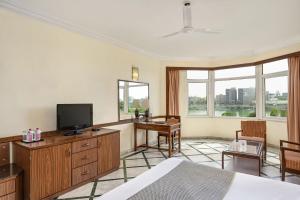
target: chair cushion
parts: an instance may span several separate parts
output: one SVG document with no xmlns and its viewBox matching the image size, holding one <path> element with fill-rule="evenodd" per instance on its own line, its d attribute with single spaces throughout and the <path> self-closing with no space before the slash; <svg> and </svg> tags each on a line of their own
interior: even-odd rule
<svg viewBox="0 0 300 200">
<path fill-rule="evenodd" d="M 285 151 L 284 154 L 285 156 L 286 168 L 298 170 L 300 170 L 300 153 L 291 151 Z"/>
<path fill-rule="evenodd" d="M 264 142 L 264 138 L 258 137 L 243 136 L 239 136 L 238 138 L 242 140 L 248 140 L 253 141 Z"/>
</svg>

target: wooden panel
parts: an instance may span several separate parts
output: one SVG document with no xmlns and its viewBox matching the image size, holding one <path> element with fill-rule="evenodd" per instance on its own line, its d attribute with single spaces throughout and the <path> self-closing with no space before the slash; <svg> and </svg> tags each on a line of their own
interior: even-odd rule
<svg viewBox="0 0 300 200">
<path fill-rule="evenodd" d="M 2 196 L 15 192 L 15 179 L 11 179 L 11 180 L 0 183 L 0 196 Z"/>
<path fill-rule="evenodd" d="M 76 153 L 72 155 L 72 168 L 76 168 L 87 164 L 90 163 L 97 161 L 97 148 L 95 148 L 93 149 L 87 150 L 82 152 Z"/>
<path fill-rule="evenodd" d="M 120 164 L 120 134 L 118 133 L 98 137 L 98 175 L 101 175 L 113 169 L 118 169 Z"/>
<path fill-rule="evenodd" d="M 19 188 L 20 192 L 24 191 L 24 198 L 21 199 L 29 200 L 30 198 L 30 186 L 31 188 L 30 181 L 30 151 L 27 149 L 15 144 L 13 144 L 13 151 L 14 163 L 15 163 L 23 169 L 23 177 L 20 181 L 24 182 L 22 183 L 23 187 Z M 19 192 L 17 195 L 19 196 Z M 21 196 L 22 198 L 22 195 Z"/>
<path fill-rule="evenodd" d="M 71 144 L 66 144 L 62 145 L 35 150 L 31 152 L 31 178 L 30 183 L 32 187 L 30 193 L 30 199 L 32 200 L 44 198 L 71 186 Z"/>
<path fill-rule="evenodd" d="M 83 141 L 73 142 L 72 145 L 72 153 L 80 152 L 86 150 L 94 148 L 98 147 L 97 146 L 97 139 L 95 138 L 91 138 L 93 139 L 81 140 Z"/>
<path fill-rule="evenodd" d="M 97 162 L 95 162 L 84 166 L 73 169 L 72 176 L 72 185 L 76 185 L 84 181 L 97 176 Z"/>
<path fill-rule="evenodd" d="M 0 166 L 4 165 L 9 164 L 9 143 L 0 143 Z"/>
<path fill-rule="evenodd" d="M 16 196 L 15 193 L 11 193 L 11 194 L 4 196 L 0 197 L 0 200 L 16 200 Z"/>
</svg>

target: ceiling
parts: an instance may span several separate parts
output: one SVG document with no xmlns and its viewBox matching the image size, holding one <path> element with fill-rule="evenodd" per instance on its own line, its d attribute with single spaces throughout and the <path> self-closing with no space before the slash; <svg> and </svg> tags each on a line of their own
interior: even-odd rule
<svg viewBox="0 0 300 200">
<path fill-rule="evenodd" d="M 81 33 L 101 39 L 108 40 L 117 45 L 152 55 L 158 56 L 163 59 L 179 59 L 224 58 L 256 55 L 260 53 L 289 46 L 300 42 L 300 0 L 192 0 L 192 12 L 193 26 L 198 28 L 207 27 L 223 30 L 220 34 L 208 34 L 198 33 L 184 34 L 164 39 L 160 36 L 177 31 L 182 28 L 182 10 L 183 0 L 68 0 L 0 0 L 1 5 L 30 15 Z"/>
</svg>

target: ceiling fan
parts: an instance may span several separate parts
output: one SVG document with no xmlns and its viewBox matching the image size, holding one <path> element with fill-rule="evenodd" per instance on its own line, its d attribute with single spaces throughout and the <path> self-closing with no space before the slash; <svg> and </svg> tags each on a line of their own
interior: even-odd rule
<svg viewBox="0 0 300 200">
<path fill-rule="evenodd" d="M 216 34 L 221 32 L 218 30 L 213 29 L 209 28 L 194 28 L 192 25 L 191 7 L 191 1 L 189 0 L 185 0 L 183 6 L 183 28 L 176 32 L 162 36 L 164 38 L 171 37 L 180 34 L 185 34 L 194 32 L 199 33 Z"/>
</svg>

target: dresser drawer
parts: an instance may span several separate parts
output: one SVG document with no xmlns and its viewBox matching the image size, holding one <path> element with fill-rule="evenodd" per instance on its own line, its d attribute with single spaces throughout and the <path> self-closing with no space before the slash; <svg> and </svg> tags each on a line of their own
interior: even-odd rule
<svg viewBox="0 0 300 200">
<path fill-rule="evenodd" d="M 9 143 L 0 143 L 0 165 L 4 165 L 9 163 Z"/>
<path fill-rule="evenodd" d="M 77 184 L 94 177 L 97 175 L 97 162 L 95 162 L 84 166 L 73 169 L 72 174 L 72 185 L 77 185 Z"/>
<path fill-rule="evenodd" d="M 0 197 L 0 200 L 15 200 L 16 198 L 16 197 L 15 193 L 13 193 Z"/>
<path fill-rule="evenodd" d="M 13 179 L 5 182 L 1 182 L 0 185 L 0 196 L 2 196 L 15 192 L 15 179 Z"/>
<path fill-rule="evenodd" d="M 90 149 L 98 147 L 97 146 L 97 138 L 91 138 L 93 139 L 82 140 L 77 142 L 73 142 L 72 145 L 72 153 L 75 153 Z"/>
<path fill-rule="evenodd" d="M 97 161 L 97 148 L 92 149 L 88 150 L 73 154 L 72 157 L 72 168 L 76 168 L 87 164 L 90 163 Z"/>
</svg>

